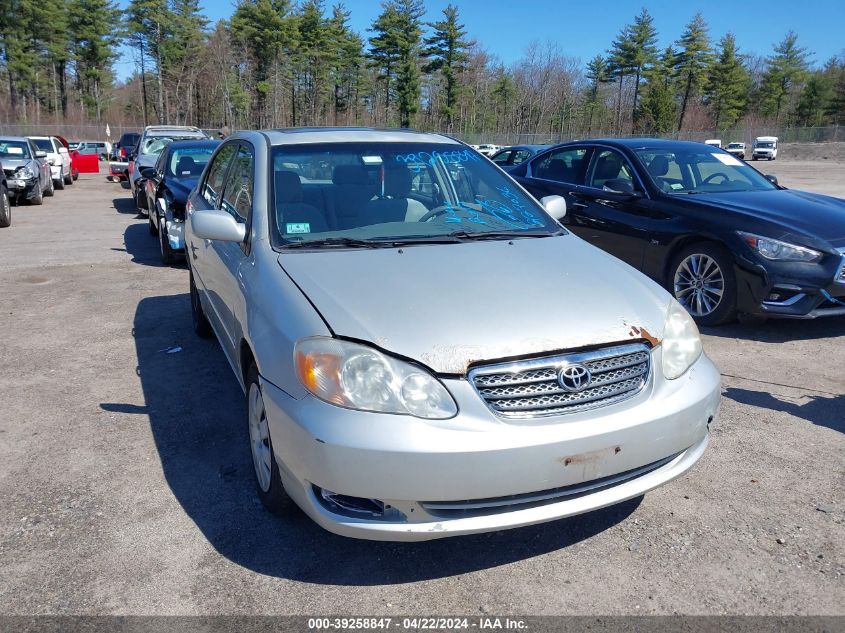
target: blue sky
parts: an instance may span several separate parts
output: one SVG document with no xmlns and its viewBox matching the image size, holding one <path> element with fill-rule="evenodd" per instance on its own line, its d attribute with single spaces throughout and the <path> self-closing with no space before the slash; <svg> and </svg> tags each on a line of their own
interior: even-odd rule
<svg viewBox="0 0 845 633">
<path fill-rule="evenodd" d="M 659 47 L 664 48 L 679 37 L 685 25 L 700 5 L 714 42 L 730 30 L 735 34 L 741 51 L 764 55 L 791 29 L 797 33 L 799 43 L 813 53 L 810 59 L 813 64 L 821 66 L 830 56 L 845 54 L 845 1 L 841 0 L 710 0 L 706 3 L 663 0 L 648 2 L 636 0 L 451 0 L 458 7 L 470 37 L 482 44 L 486 50 L 508 64 L 518 60 L 531 40 L 556 42 L 563 53 L 586 62 L 596 54 L 604 52 L 621 28 L 646 6 L 654 18 L 659 35 Z M 381 2 L 377 0 L 345 0 L 344 4 L 351 12 L 350 25 L 366 38 L 366 30 L 381 11 Z M 230 16 L 236 4 L 233 0 L 205 0 L 201 2 L 207 16 L 213 21 Z M 425 21 L 437 21 L 449 0 L 425 0 L 427 11 Z M 132 72 L 132 62 L 128 52 L 116 63 L 117 77 L 124 78 Z M 126 6 L 128 0 L 119 0 L 119 6 Z M 335 0 L 326 0 L 328 8 Z"/>
</svg>

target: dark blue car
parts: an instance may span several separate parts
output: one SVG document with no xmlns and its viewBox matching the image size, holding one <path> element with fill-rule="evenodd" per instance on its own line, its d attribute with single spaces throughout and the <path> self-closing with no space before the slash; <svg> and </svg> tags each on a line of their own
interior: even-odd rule
<svg viewBox="0 0 845 633">
<path fill-rule="evenodd" d="M 190 193 L 196 185 L 214 151 L 221 142 L 218 140 L 185 140 L 171 142 L 161 153 L 155 166 L 143 169 L 141 174 L 145 181 L 150 234 L 159 238 L 162 262 L 169 265 L 175 262 L 177 255 L 184 255 L 184 230 L 185 206 Z"/>
</svg>

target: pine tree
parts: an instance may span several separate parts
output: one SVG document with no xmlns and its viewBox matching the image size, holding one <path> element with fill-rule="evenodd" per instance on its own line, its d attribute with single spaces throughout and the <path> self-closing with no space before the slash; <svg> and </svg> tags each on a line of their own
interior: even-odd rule
<svg viewBox="0 0 845 633">
<path fill-rule="evenodd" d="M 634 23 L 629 27 L 630 55 L 628 62 L 635 75 L 635 83 L 632 110 L 632 117 L 636 127 L 636 116 L 640 83 L 643 73 L 647 72 L 651 65 L 656 61 L 657 53 L 656 43 L 657 39 L 657 32 L 653 24 L 653 19 L 647 9 L 643 8 L 640 14 L 634 18 Z"/>
<path fill-rule="evenodd" d="M 587 64 L 586 73 L 586 77 L 590 83 L 585 104 L 588 112 L 587 133 L 589 136 L 592 132 L 592 127 L 595 111 L 599 105 L 599 98 L 601 85 L 611 81 L 607 61 L 602 55 L 597 55 Z"/>
<path fill-rule="evenodd" d="M 640 118 L 644 128 L 648 133 L 666 134 L 673 128 L 676 117 L 676 106 L 672 87 L 676 62 L 676 55 L 672 47 L 668 47 L 664 52 L 659 61 L 646 74 L 647 83 L 640 109 Z"/>
<path fill-rule="evenodd" d="M 120 22 L 120 14 L 115 4 L 109 0 L 71 0 L 68 7 L 69 15 L 69 28 L 77 78 L 85 109 L 99 121 L 102 115 L 102 99 L 105 91 L 113 81 L 111 66 L 116 51 L 118 27 Z"/>
<path fill-rule="evenodd" d="M 469 58 L 467 51 L 469 43 L 466 39 L 465 26 L 458 21 L 458 8 L 450 4 L 443 10 L 444 20 L 428 25 L 434 29 L 434 34 L 425 40 L 426 48 L 423 54 L 431 61 L 424 67 L 425 72 L 430 73 L 440 71 L 445 82 L 446 102 L 443 113 L 446 118 L 447 129 L 452 130 L 452 122 L 458 97 L 459 89 L 458 75 L 463 71 Z"/>
<path fill-rule="evenodd" d="M 797 36 L 793 31 L 789 31 L 783 40 L 774 47 L 774 54 L 767 58 L 767 70 L 764 76 L 762 89 L 763 95 L 763 110 L 765 114 L 774 115 L 776 123 L 779 123 L 784 107 L 790 100 L 796 89 L 804 80 L 808 67 L 807 59 L 808 53 L 806 48 L 797 45 Z"/>
<path fill-rule="evenodd" d="M 721 40 L 719 45 L 720 49 L 719 57 L 710 68 L 704 90 L 704 101 L 711 107 L 714 117 L 715 129 L 723 129 L 733 126 L 741 116 L 746 105 L 749 85 L 749 77 L 737 54 L 735 36 L 731 33 L 727 33 Z"/>
<path fill-rule="evenodd" d="M 677 43 L 680 49 L 676 56 L 676 64 L 675 68 L 681 93 L 681 107 L 677 130 L 681 132 L 688 106 L 697 93 L 712 58 L 709 41 L 707 24 L 699 11 L 685 28 L 684 32 Z"/>
<path fill-rule="evenodd" d="M 631 37 L 630 27 L 626 26 L 619 33 L 608 51 L 607 66 L 609 76 L 618 82 L 616 133 L 622 134 L 622 110 L 623 88 L 624 79 L 633 72 L 632 60 L 634 56 L 634 44 Z"/>
<path fill-rule="evenodd" d="M 339 114 L 346 114 L 346 123 L 350 122 L 349 118 L 358 102 L 357 94 L 360 88 L 361 67 L 363 60 L 363 42 L 360 36 L 351 30 L 347 24 L 350 14 L 341 3 L 332 8 L 332 14 L 327 23 L 329 44 L 331 52 L 330 59 L 333 95 L 334 125 L 339 124 Z"/>
</svg>

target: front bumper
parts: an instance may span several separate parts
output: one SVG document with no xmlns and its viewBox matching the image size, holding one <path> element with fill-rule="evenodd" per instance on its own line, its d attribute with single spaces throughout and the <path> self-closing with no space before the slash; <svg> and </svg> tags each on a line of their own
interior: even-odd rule
<svg viewBox="0 0 845 633">
<path fill-rule="evenodd" d="M 17 198 L 30 198 L 35 191 L 35 187 L 37 182 L 37 178 L 28 179 L 10 178 L 7 181 L 8 192 Z"/>
<path fill-rule="evenodd" d="M 708 442 L 708 428 L 719 412 L 719 372 L 705 355 L 684 375 L 673 382 L 659 378 L 660 347 L 652 351 L 654 374 L 643 391 L 628 401 L 592 410 L 548 418 L 519 421 L 499 419 L 484 404 L 466 379 L 443 379 L 457 401 L 460 413 L 451 420 L 425 421 L 407 416 L 366 413 L 335 407 L 310 396 L 297 400 L 263 379 L 262 388 L 277 460 L 287 492 L 315 522 L 328 530 L 346 536 L 379 540 L 413 541 L 512 528 L 553 520 L 601 508 L 638 496 L 686 472 L 700 458 Z M 386 508 L 381 516 L 347 512 L 322 500 L 320 490 L 351 497 L 378 500 Z M 572 487 L 630 472 L 620 481 L 571 494 Z"/>
<path fill-rule="evenodd" d="M 739 266 L 735 268 L 738 285 L 738 309 L 745 313 L 774 318 L 809 319 L 845 315 L 845 255 L 838 262 L 834 259 L 828 263 L 811 268 L 805 271 L 801 268 L 802 264 L 781 264 L 778 269 L 767 269 L 759 265 Z"/>
<path fill-rule="evenodd" d="M 50 165 L 51 176 L 54 181 L 58 181 L 64 177 L 63 170 L 63 164 L 57 165 Z"/>
</svg>

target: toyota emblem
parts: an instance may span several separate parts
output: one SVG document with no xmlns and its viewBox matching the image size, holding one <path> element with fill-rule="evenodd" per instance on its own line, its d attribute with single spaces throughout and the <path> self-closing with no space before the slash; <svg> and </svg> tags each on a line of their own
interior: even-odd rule
<svg viewBox="0 0 845 633">
<path fill-rule="evenodd" d="M 558 374 L 558 382 L 563 389 L 570 392 L 579 392 L 587 388 L 592 383 L 592 376 L 589 370 L 586 366 L 579 364 L 573 364 L 563 367 Z"/>
</svg>

